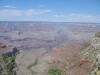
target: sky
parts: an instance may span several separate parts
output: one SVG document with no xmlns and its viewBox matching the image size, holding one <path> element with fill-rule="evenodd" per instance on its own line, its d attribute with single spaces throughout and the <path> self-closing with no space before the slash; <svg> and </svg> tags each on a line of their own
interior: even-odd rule
<svg viewBox="0 0 100 75">
<path fill-rule="evenodd" d="M 95 22 L 100 23 L 100 0 L 0 0 L 0 21 L 43 21 L 60 22 Z"/>
</svg>

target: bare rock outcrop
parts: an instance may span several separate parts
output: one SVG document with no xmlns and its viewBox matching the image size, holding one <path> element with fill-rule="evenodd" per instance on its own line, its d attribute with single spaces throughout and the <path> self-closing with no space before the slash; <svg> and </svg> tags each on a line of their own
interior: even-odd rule
<svg viewBox="0 0 100 75">
<path fill-rule="evenodd" d="M 85 58 L 90 58 L 94 61 L 94 65 L 92 67 L 90 75 L 100 75 L 100 39 L 99 35 L 100 37 L 100 32 L 99 32 L 97 33 L 96 33 L 92 40 L 91 45 L 84 49 L 82 52 Z"/>
</svg>

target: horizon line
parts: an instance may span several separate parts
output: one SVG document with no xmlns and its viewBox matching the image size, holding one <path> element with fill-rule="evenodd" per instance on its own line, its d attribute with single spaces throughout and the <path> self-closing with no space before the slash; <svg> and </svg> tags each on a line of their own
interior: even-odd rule
<svg viewBox="0 0 100 75">
<path fill-rule="evenodd" d="M 1 22 L 45 22 L 50 23 L 48 22 L 55 23 L 100 23 L 100 22 L 73 22 L 75 21 L 71 22 L 65 22 L 61 21 L 63 22 L 55 21 L 19 21 L 15 20 L 17 21 L 0 21 Z"/>
</svg>

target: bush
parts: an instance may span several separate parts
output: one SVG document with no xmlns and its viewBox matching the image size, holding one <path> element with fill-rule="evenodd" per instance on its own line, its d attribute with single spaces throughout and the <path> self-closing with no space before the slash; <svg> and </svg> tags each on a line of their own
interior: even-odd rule
<svg viewBox="0 0 100 75">
<path fill-rule="evenodd" d="M 8 71 L 12 72 L 13 69 L 15 65 L 15 57 L 10 57 L 10 59 L 8 60 L 10 60 L 7 66 L 8 70 Z"/>
<path fill-rule="evenodd" d="M 100 38 L 100 32 L 98 32 L 94 35 L 99 38 Z"/>
<path fill-rule="evenodd" d="M 49 75 L 63 75 L 63 71 L 60 69 L 56 67 L 53 67 L 49 69 L 48 72 Z"/>
<path fill-rule="evenodd" d="M 7 55 L 3 55 L 2 57 L 3 61 L 6 61 L 8 57 Z"/>
<path fill-rule="evenodd" d="M 0 63 L 0 75 L 3 75 L 1 74 L 7 72 L 7 74 L 5 75 L 13 75 L 13 69 L 14 69 L 16 64 L 15 61 L 15 57 L 14 56 L 10 57 L 4 54 L 3 56 L 2 54 L 2 59 Z"/>
</svg>

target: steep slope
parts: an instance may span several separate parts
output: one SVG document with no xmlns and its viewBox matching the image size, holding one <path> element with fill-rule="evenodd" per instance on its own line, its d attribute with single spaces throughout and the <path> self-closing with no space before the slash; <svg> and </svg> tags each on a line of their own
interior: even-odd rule
<svg viewBox="0 0 100 75">
<path fill-rule="evenodd" d="M 84 49 L 82 52 L 86 60 L 86 58 L 88 58 L 92 59 L 94 64 L 93 65 L 91 70 L 91 74 L 89 75 L 100 75 L 100 32 L 99 32 L 97 33 L 96 33 L 92 40 L 91 45 Z"/>
</svg>

